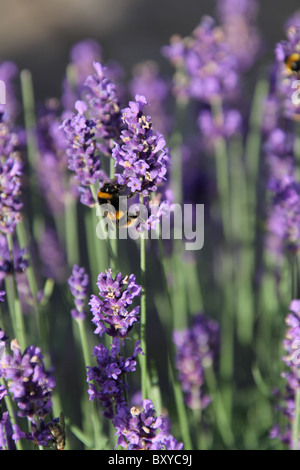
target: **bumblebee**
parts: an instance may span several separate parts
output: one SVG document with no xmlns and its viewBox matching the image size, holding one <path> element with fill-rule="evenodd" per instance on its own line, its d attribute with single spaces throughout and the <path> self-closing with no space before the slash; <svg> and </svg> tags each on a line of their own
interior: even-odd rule
<svg viewBox="0 0 300 470">
<path fill-rule="evenodd" d="M 109 218 L 110 220 L 115 221 L 118 227 L 128 227 L 132 225 L 137 219 L 139 215 L 129 216 L 126 212 L 124 208 L 120 207 L 120 198 L 121 196 L 129 198 L 133 197 L 134 193 L 130 192 L 129 195 L 126 191 L 126 186 L 118 184 L 115 180 L 104 183 L 102 187 L 99 189 L 97 195 L 99 205 L 106 204 L 110 204 L 114 209 L 113 213 L 108 212 L 110 211 L 105 212 L 105 216 Z"/>
<path fill-rule="evenodd" d="M 290 74 L 295 74 L 299 75 L 300 73 L 300 54 L 296 53 L 293 53 L 285 58 L 285 63 L 287 70 Z"/>
<path fill-rule="evenodd" d="M 64 419 L 64 415 L 61 411 L 58 423 L 53 423 L 49 424 L 49 428 L 51 433 L 53 437 L 53 442 L 55 449 L 59 450 L 63 450 L 66 444 L 65 423 Z"/>
</svg>

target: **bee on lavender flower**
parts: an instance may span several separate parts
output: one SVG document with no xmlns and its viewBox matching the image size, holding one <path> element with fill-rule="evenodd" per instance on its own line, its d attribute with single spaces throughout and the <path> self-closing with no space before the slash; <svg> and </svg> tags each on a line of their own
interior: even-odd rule
<svg viewBox="0 0 300 470">
<path fill-rule="evenodd" d="M 138 215 L 128 215 L 124 209 L 120 205 L 120 196 L 130 198 L 134 196 L 133 192 L 128 193 L 126 190 L 127 189 L 125 185 L 118 184 L 115 180 L 104 182 L 102 187 L 98 190 L 97 197 L 100 205 L 105 204 L 109 204 L 115 209 L 111 213 L 107 211 L 105 214 L 110 220 L 115 221 L 118 227 L 128 227 L 134 224 L 134 222 L 138 219 Z"/>
<path fill-rule="evenodd" d="M 292 53 L 285 58 L 285 63 L 287 70 L 289 74 L 295 74 L 299 76 L 300 76 L 300 54 L 298 53 Z"/>
<path fill-rule="evenodd" d="M 65 424 L 64 415 L 61 411 L 60 415 L 59 420 L 57 423 L 53 423 L 49 424 L 49 428 L 51 433 L 53 437 L 53 442 L 55 449 L 59 450 L 63 450 L 66 444 Z"/>
</svg>

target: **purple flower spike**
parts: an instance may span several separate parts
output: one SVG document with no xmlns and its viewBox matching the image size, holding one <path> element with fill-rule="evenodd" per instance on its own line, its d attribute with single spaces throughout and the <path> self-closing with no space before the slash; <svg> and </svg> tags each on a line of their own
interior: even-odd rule
<svg viewBox="0 0 300 470">
<path fill-rule="evenodd" d="M 213 320 L 199 314 L 195 316 L 192 328 L 174 332 L 173 338 L 177 350 L 175 358 L 176 367 L 179 373 L 179 379 L 182 385 L 182 388 L 185 394 L 187 405 L 192 409 L 203 409 L 210 403 L 211 398 L 203 393 L 204 377 L 205 368 L 213 366 L 217 357 L 219 348 L 219 325 Z"/>
<path fill-rule="evenodd" d="M 295 419 L 296 403 L 296 391 L 299 390 L 300 384 L 300 378 L 299 374 L 300 368 L 300 299 L 295 299 L 291 301 L 289 308 L 290 312 L 286 318 L 287 329 L 285 337 L 283 341 L 283 346 L 285 351 L 285 355 L 282 359 L 287 368 L 286 371 L 281 374 L 286 382 L 284 395 L 282 398 L 279 392 L 276 393 L 278 399 L 283 398 L 283 404 L 278 407 L 281 412 L 287 419 L 287 425 L 282 429 L 276 424 L 271 431 L 271 438 L 278 438 L 292 449 L 293 447 L 292 430 L 292 426 Z"/>
<path fill-rule="evenodd" d="M 257 16 L 259 8 L 258 0 L 218 0 L 217 7 L 221 23 L 226 35 L 226 39 L 230 52 L 236 57 L 239 68 L 242 72 L 244 72 L 254 65 L 255 61 L 259 56 L 261 49 L 262 42 L 260 34 L 256 26 Z"/>
<path fill-rule="evenodd" d="M 76 308 L 71 311 L 72 316 L 76 319 L 83 320 L 85 317 L 85 311 L 84 311 L 86 299 L 87 299 L 89 282 L 89 277 L 84 268 L 77 265 L 74 265 L 72 272 L 72 274 L 69 279 L 68 282 L 72 295 L 73 295 Z"/>
<path fill-rule="evenodd" d="M 21 211 L 23 204 L 20 198 L 21 188 L 22 165 L 17 151 L 18 143 L 17 135 L 11 132 L 7 123 L 3 121 L 3 115 L 0 113 L 0 232 L 7 234 L 14 232 L 17 224 L 21 219 Z"/>
<path fill-rule="evenodd" d="M 96 146 L 95 131 L 96 123 L 92 120 L 86 118 L 84 114 L 87 109 L 86 103 L 82 101 L 77 101 L 75 105 L 78 114 L 73 114 L 71 118 L 64 119 L 62 126 L 65 132 L 66 137 L 68 161 L 68 168 L 75 173 L 77 179 L 82 187 L 89 190 L 89 186 L 94 184 L 100 180 L 102 175 L 100 160 Z M 86 200 L 81 198 L 81 202 L 86 202 Z"/>
<path fill-rule="evenodd" d="M 122 277 L 120 272 L 113 280 L 111 268 L 104 273 L 99 274 L 97 284 L 99 291 L 99 297 L 92 295 L 89 303 L 91 307 L 91 311 L 94 317 L 92 321 L 96 326 L 95 334 L 99 334 L 100 338 L 105 333 L 111 336 L 116 337 L 125 338 L 131 330 L 133 326 L 139 319 L 139 306 L 135 307 L 129 311 L 128 308 L 132 303 L 135 297 L 140 296 L 141 292 L 141 286 L 135 283 L 136 279 L 134 275 Z"/>
<path fill-rule="evenodd" d="M 178 36 L 171 37 L 171 45 L 163 48 L 163 53 L 178 70 L 175 80 L 175 93 L 181 97 L 188 98 L 194 98 L 208 104 L 216 98 L 224 99 L 230 97 L 234 97 L 239 91 L 239 72 L 237 59 L 231 52 L 223 30 L 219 27 L 217 27 L 212 17 L 205 16 L 190 37 L 183 39 Z"/>
<path fill-rule="evenodd" d="M 122 118 L 126 127 L 121 133 L 121 143 L 116 143 L 112 151 L 112 155 L 116 162 L 115 166 L 123 167 L 122 172 L 117 171 L 116 175 L 119 184 L 125 185 L 133 191 L 141 192 L 144 196 L 148 196 L 150 192 L 156 191 L 158 184 L 166 181 L 167 168 L 169 157 L 164 137 L 161 134 L 153 132 L 152 127 L 151 117 L 144 114 L 143 109 L 148 103 L 146 99 L 143 95 L 136 95 L 136 101 L 131 101 L 128 108 L 122 109 Z"/>
<path fill-rule="evenodd" d="M 85 90 L 85 99 L 88 104 L 89 112 L 89 116 L 95 123 L 95 130 L 97 138 L 101 139 L 102 142 L 99 147 L 104 154 L 111 154 L 110 143 L 110 139 L 118 139 L 122 126 L 120 106 L 115 84 L 109 79 L 109 70 L 100 63 L 95 61 L 93 65 L 96 73 L 88 76 L 84 84 Z"/>
</svg>

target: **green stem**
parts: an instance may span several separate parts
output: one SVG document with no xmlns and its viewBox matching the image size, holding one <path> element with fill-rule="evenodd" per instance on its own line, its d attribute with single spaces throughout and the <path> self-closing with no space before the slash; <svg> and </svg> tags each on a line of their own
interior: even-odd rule
<svg viewBox="0 0 300 470">
<path fill-rule="evenodd" d="M 142 288 L 141 297 L 140 322 L 140 330 L 141 348 L 144 354 L 141 358 L 141 385 L 142 395 L 143 399 L 147 398 L 147 359 L 146 336 L 146 292 L 145 288 L 146 270 L 146 241 L 145 236 L 143 231 L 140 238 L 140 262 L 141 284 Z"/>
<path fill-rule="evenodd" d="M 107 251 L 108 251 L 109 259 L 110 266 L 114 273 L 116 273 L 117 265 L 118 265 L 117 254 L 117 248 L 116 231 L 111 231 L 112 237 L 108 237 L 109 233 L 107 235 L 105 239 Z M 95 202 L 96 208 L 98 204 L 97 193 L 96 188 L 93 186 L 91 186 L 91 191 Z M 100 224 L 102 224 L 103 220 L 103 218 L 99 215 L 98 214 L 98 219 Z M 101 247 L 101 244 L 99 244 L 98 251 Z M 98 240 L 101 241 L 102 243 L 102 240 Z"/>
<path fill-rule="evenodd" d="M 11 293 L 12 295 L 14 312 L 11 312 L 15 319 L 15 331 L 16 337 L 20 344 L 22 351 L 26 346 L 26 342 L 25 327 L 24 320 L 22 312 L 21 305 L 18 295 L 18 291 L 16 277 L 15 273 L 13 273 L 11 287 Z M 13 250 L 13 242 L 11 234 L 7 234 L 7 241 L 12 265 L 14 265 Z"/>
<path fill-rule="evenodd" d="M 295 394 L 295 416 L 293 424 L 292 433 L 293 446 L 293 450 L 299 450 L 299 440 L 300 420 L 300 390 L 299 385 L 298 387 Z"/>
<path fill-rule="evenodd" d="M 74 264 L 78 264 L 80 258 L 79 245 L 78 234 L 78 230 L 77 211 L 76 200 L 70 195 L 66 198 L 65 207 L 65 235 L 67 256 L 69 267 L 73 267 Z"/>
<path fill-rule="evenodd" d="M 181 433 L 184 443 L 184 448 L 188 450 L 193 448 L 188 417 L 181 385 L 177 378 L 177 372 L 174 365 L 174 358 L 175 356 L 173 339 L 172 338 L 173 329 L 174 303 L 174 298 L 171 294 L 168 282 L 166 260 L 162 238 L 159 236 L 159 247 L 162 264 L 164 287 L 168 301 L 169 319 L 169 323 L 166 327 L 168 358 L 168 368 L 170 375 L 170 379 L 174 392 L 175 401 L 178 419 L 179 421 Z"/>
<path fill-rule="evenodd" d="M 295 392 L 295 417 L 293 421 L 292 428 L 292 435 L 293 449 L 298 451 L 299 447 L 299 442 L 300 420 L 300 389 L 299 384 Z M 291 261 L 292 266 L 291 267 L 291 279 L 292 295 L 292 299 L 298 299 L 298 283 L 299 279 L 298 272 L 298 260 L 296 255 L 294 255 Z"/>
</svg>

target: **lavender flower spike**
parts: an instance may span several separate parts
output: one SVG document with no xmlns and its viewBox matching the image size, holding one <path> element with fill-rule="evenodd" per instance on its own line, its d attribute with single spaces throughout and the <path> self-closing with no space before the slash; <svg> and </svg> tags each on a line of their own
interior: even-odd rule
<svg viewBox="0 0 300 470">
<path fill-rule="evenodd" d="M 144 114 L 143 109 L 148 103 L 146 99 L 143 95 L 136 95 L 135 101 L 130 101 L 128 108 L 123 109 L 122 116 L 125 125 L 125 129 L 121 133 L 121 144 L 116 143 L 112 151 L 112 155 L 116 162 L 115 166 L 123 167 L 122 173 L 117 170 L 116 175 L 119 184 L 126 185 L 133 192 L 139 192 L 145 196 L 149 196 L 149 193 L 157 190 L 157 185 L 166 180 L 167 166 L 169 158 L 164 137 L 160 134 L 153 131 L 152 126 L 151 117 Z"/>
<path fill-rule="evenodd" d="M 300 386 L 300 378 L 299 374 L 300 368 L 300 299 L 296 300 L 292 300 L 289 307 L 290 312 L 286 318 L 286 323 L 288 327 L 283 342 L 283 346 L 285 351 L 285 355 L 282 359 L 287 367 L 286 371 L 282 373 L 282 377 L 286 380 L 285 392 L 283 397 L 284 401 L 283 405 L 278 408 L 287 419 L 287 425 L 282 429 L 276 424 L 271 431 L 271 437 L 280 439 L 284 443 L 288 445 L 292 450 L 293 446 L 292 425 L 295 420 L 296 402 L 295 404 L 296 392 Z"/>
<path fill-rule="evenodd" d="M 71 292 L 74 297 L 74 300 L 76 308 L 71 311 L 73 318 L 81 320 L 85 319 L 85 313 L 84 308 L 88 293 L 89 277 L 84 268 L 77 265 L 74 265 L 72 272 L 72 274 L 69 278 L 68 282 Z"/>
<path fill-rule="evenodd" d="M 62 126 L 66 134 L 67 154 L 69 158 L 68 163 L 68 167 L 70 170 L 75 172 L 76 178 L 80 183 L 83 194 L 80 201 L 85 204 L 87 203 L 86 192 L 89 188 L 89 186 L 94 184 L 100 180 L 102 175 L 100 160 L 96 147 L 95 132 L 95 122 L 86 118 L 84 114 L 87 109 L 86 103 L 82 101 L 78 101 L 74 104 L 78 114 L 73 114 L 71 118 L 68 118 L 63 121 Z M 89 201 L 92 205 L 92 200 Z"/>
<path fill-rule="evenodd" d="M 187 405 L 192 409 L 203 409 L 209 404 L 211 400 L 210 396 L 204 394 L 203 388 L 204 384 L 204 374 L 205 368 L 213 366 L 218 353 L 219 343 L 219 325 L 213 320 L 209 319 L 203 315 L 200 314 L 195 316 L 192 327 L 181 331 L 175 331 L 173 338 L 177 349 L 175 359 L 176 367 L 179 373 L 179 378 L 184 392 Z"/>
<path fill-rule="evenodd" d="M 21 219 L 20 211 L 23 205 L 20 199 L 21 186 L 22 166 L 17 150 L 18 142 L 16 134 L 12 133 L 7 123 L 3 121 L 3 115 L 0 113 L 0 232 L 7 234 L 13 233 L 17 224 Z"/>
<path fill-rule="evenodd" d="M 89 303 L 91 307 L 91 311 L 94 316 L 92 321 L 96 326 L 95 334 L 99 334 L 100 338 L 105 333 L 113 337 L 125 338 L 131 330 L 134 324 L 138 321 L 139 311 L 139 306 L 135 307 L 131 310 L 127 309 L 132 303 L 135 297 L 140 296 L 141 290 L 141 286 L 135 283 L 136 279 L 133 274 L 123 277 L 120 272 L 113 280 L 111 268 L 104 273 L 100 273 L 98 277 L 97 285 L 99 289 L 99 297 L 92 295 Z"/>
<path fill-rule="evenodd" d="M 108 70 L 101 63 L 94 61 L 93 65 L 96 73 L 88 76 L 84 84 L 85 90 L 85 99 L 88 105 L 88 110 L 89 116 L 95 123 L 96 128 L 95 130 L 97 138 L 101 139 L 102 143 L 98 146 L 103 153 L 109 154 L 111 153 L 110 144 L 110 139 L 118 140 L 122 127 L 123 127 L 121 117 L 120 105 L 115 85 L 108 77 Z"/>
</svg>

